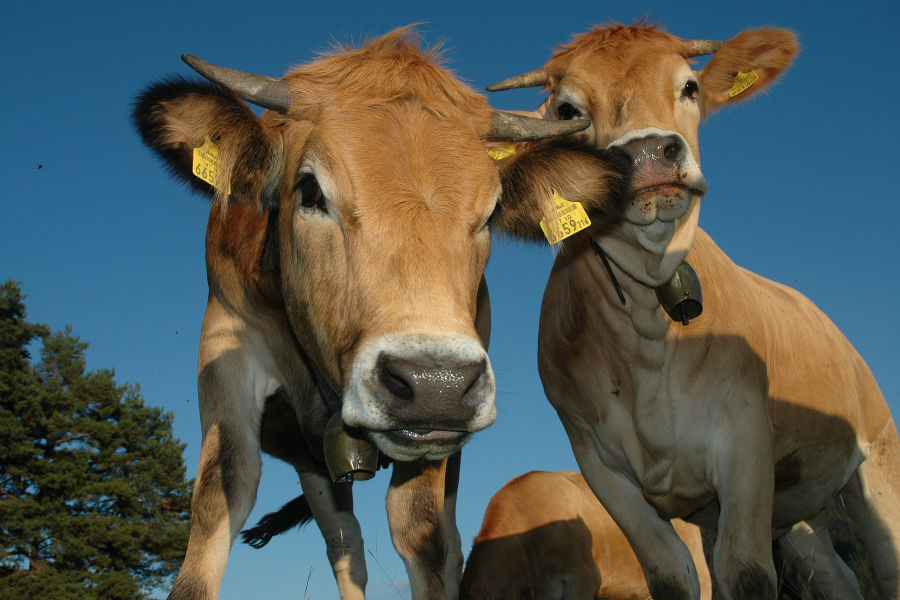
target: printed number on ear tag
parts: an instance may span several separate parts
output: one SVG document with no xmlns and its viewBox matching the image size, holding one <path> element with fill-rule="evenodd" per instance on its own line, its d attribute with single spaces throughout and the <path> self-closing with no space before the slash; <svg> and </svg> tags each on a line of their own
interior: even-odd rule
<svg viewBox="0 0 900 600">
<path fill-rule="evenodd" d="M 759 78 L 759 77 L 755 70 L 752 70 L 748 73 L 738 72 L 734 79 L 733 85 L 729 92 L 729 97 L 734 97 L 750 88 Z"/>
<path fill-rule="evenodd" d="M 550 245 L 555 244 L 590 226 L 591 222 L 585 210 L 580 202 L 571 202 L 563 198 L 556 190 L 552 190 L 552 198 L 555 204 L 556 212 L 556 219 L 549 227 L 542 218 L 540 226 Z"/>
<path fill-rule="evenodd" d="M 193 159 L 192 170 L 195 176 L 229 195 L 231 193 L 230 182 L 220 182 L 218 177 L 219 157 L 219 151 L 217 146 L 207 135 L 203 144 L 199 147 L 193 149 Z"/>
</svg>

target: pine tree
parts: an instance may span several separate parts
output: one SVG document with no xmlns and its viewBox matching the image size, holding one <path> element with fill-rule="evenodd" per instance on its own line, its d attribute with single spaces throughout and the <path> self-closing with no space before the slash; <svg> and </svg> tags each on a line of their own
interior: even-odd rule
<svg viewBox="0 0 900 600">
<path fill-rule="evenodd" d="M 179 564 L 187 543 L 190 485 L 186 480 L 182 454 L 184 447 L 172 434 L 172 415 L 144 404 L 138 385 L 116 385 L 113 370 L 86 371 L 85 351 L 88 344 L 80 341 L 70 329 L 51 333 L 47 327 L 26 322 L 25 306 L 18 284 L 9 281 L 0 287 L 0 600 L 43 598 L 61 600 L 93 598 L 112 599 L 146 598 L 153 589 L 171 579 Z M 38 363 L 32 361 L 28 347 L 37 337 L 43 342 Z"/>
</svg>

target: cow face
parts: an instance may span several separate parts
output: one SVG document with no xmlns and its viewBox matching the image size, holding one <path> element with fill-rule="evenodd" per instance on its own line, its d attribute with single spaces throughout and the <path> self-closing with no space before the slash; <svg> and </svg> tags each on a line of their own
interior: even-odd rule
<svg viewBox="0 0 900 600">
<path fill-rule="evenodd" d="M 697 225 L 700 201 L 707 187 L 699 162 L 698 127 L 701 120 L 725 104 L 741 101 L 766 88 L 790 63 L 798 48 L 793 34 L 784 30 L 762 29 L 745 31 L 727 43 L 688 41 L 644 26 L 611 26 L 577 36 L 539 70 L 490 86 L 494 90 L 531 85 L 547 85 L 552 92 L 539 110 L 543 118 L 565 120 L 587 119 L 593 125 L 580 136 L 594 146 L 623 149 L 630 155 L 634 168 L 631 203 L 626 207 L 624 225 L 598 241 L 622 268 L 645 284 L 656 287 L 668 280 L 690 247 Z M 690 57 L 716 52 L 702 71 L 692 70 Z"/>
<path fill-rule="evenodd" d="M 337 387 L 344 389 L 342 415 L 347 425 L 367 430 L 382 450 L 394 458 L 437 457 L 459 447 L 471 432 L 487 427 L 495 419 L 493 377 L 489 360 L 475 329 L 477 293 L 491 244 L 487 223 L 500 194 L 499 176 L 477 134 L 460 120 L 441 118 L 418 98 L 378 103 L 345 96 L 320 107 L 313 127 L 288 115 L 282 129 L 288 141 L 279 200 L 280 260 L 287 313 L 304 346 L 317 349 L 317 359 Z"/>
<path fill-rule="evenodd" d="M 403 28 L 358 49 L 344 49 L 276 79 L 227 70 L 189 56 L 184 59 L 219 86 L 173 79 L 148 89 L 135 106 L 134 120 L 145 141 L 185 180 L 215 199 L 207 241 L 211 293 L 222 296 L 234 318 L 227 326 L 259 321 L 261 297 L 274 323 L 290 327 L 289 343 L 273 341 L 284 333 L 262 334 L 252 342 L 272 353 L 274 376 L 285 390 L 297 379 L 281 365 L 285 354 L 303 355 L 325 397 L 323 385 L 333 390 L 346 425 L 364 430 L 388 456 L 400 460 L 445 457 L 459 448 L 473 432 L 487 427 L 495 419 L 493 373 L 476 326 L 476 310 L 487 308 L 482 276 L 491 243 L 488 229 L 501 193 L 501 173 L 488 154 L 485 140 L 539 139 L 584 128 L 588 123 L 554 123 L 493 112 L 486 102 L 410 43 Z M 530 222 L 535 231 L 544 206 L 552 207 L 550 188 L 558 189 L 604 214 L 618 214 L 605 205 L 605 157 L 574 148 L 557 154 L 569 157 L 567 174 L 549 182 L 540 175 L 562 172 L 550 148 L 542 146 L 533 161 L 523 152 L 506 161 L 516 181 L 517 196 L 505 198 L 500 223 Z M 215 188 L 193 176 L 191 157 L 194 149 L 214 143 L 218 157 Z M 259 118 L 236 95 L 270 109 Z M 610 180 L 620 181 L 621 169 Z"/>
</svg>

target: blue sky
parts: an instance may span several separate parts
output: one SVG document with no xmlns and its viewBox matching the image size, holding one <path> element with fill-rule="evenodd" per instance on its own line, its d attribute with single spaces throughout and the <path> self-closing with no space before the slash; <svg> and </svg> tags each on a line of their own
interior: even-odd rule
<svg viewBox="0 0 900 600">
<path fill-rule="evenodd" d="M 133 97 L 145 84 L 169 74 L 190 74 L 178 57 L 186 51 L 220 64 L 276 76 L 336 41 L 357 41 L 417 21 L 427 42 L 445 41 L 451 68 L 476 89 L 543 64 L 553 47 L 593 24 L 646 17 L 682 37 L 726 39 L 748 27 L 780 25 L 797 31 L 803 52 L 772 92 L 716 114 L 700 130 L 703 169 L 710 184 L 699 222 L 738 264 L 800 290 L 826 311 L 870 364 L 895 415 L 900 414 L 900 373 L 898 369 L 900 244 L 897 181 L 900 11 L 895 2 L 744 2 L 739 4 L 654 2 L 469 3 L 446 6 L 393 2 L 287 3 L 275 6 L 225 0 L 217 2 L 92 3 L 19 2 L 4 9 L 0 50 L 5 93 L 0 101 L 0 278 L 21 281 L 31 319 L 61 328 L 68 323 L 89 344 L 89 367 L 114 367 L 119 381 L 140 382 L 145 400 L 175 413 L 175 434 L 187 444 L 185 456 L 191 477 L 196 469 L 200 438 L 196 385 L 196 349 L 206 296 L 203 244 L 208 205 L 171 179 L 130 128 L 128 116 Z M 543 396 L 535 364 L 538 308 L 553 256 L 549 248 L 496 240 L 488 269 L 494 316 L 491 355 L 498 382 L 498 422 L 465 447 L 457 521 L 467 553 L 490 495 L 511 477 L 533 469 L 558 470 L 575 467 L 562 427 Z M 222 598 L 334 598 L 336 591 L 319 534 L 313 527 L 277 539 L 262 551 L 236 545 L 223 584 Z M 405 571 L 391 544 L 382 502 L 389 477 L 355 484 L 356 509 L 366 536 L 370 599 L 408 598 Z M 297 495 L 297 477 L 288 466 L 267 459 L 252 521 Z M 543 98 L 536 89 L 490 95 L 491 104 L 502 109 L 534 109 Z"/>
</svg>

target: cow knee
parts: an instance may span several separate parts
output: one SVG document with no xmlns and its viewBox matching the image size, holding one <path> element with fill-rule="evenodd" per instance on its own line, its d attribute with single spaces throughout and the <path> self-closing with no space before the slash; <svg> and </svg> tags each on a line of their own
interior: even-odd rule
<svg viewBox="0 0 900 600">
<path fill-rule="evenodd" d="M 185 576 L 179 576 L 169 595 L 167 596 L 167 600 L 210 600 L 210 596 L 207 590 L 206 584 L 199 576 L 186 574 Z"/>
<path fill-rule="evenodd" d="M 360 529 L 347 526 L 341 528 L 336 532 L 329 532 L 324 535 L 326 544 L 326 552 L 336 578 L 341 582 L 346 577 L 362 590 L 367 586 L 367 571 L 364 556 L 363 541 Z"/>
<path fill-rule="evenodd" d="M 258 450 L 231 427 L 224 425 L 212 425 L 206 433 L 202 448 L 197 480 L 192 500 L 192 523 L 200 527 L 201 531 L 207 532 L 216 529 L 223 518 L 230 517 L 238 530 L 253 507 L 261 470 L 261 461 Z"/>
<path fill-rule="evenodd" d="M 761 564 L 756 564 L 744 564 L 737 570 L 733 583 L 732 581 L 728 587 L 734 600 L 756 600 L 775 599 L 777 586 L 773 574 Z"/>
<path fill-rule="evenodd" d="M 655 573 L 650 573 L 647 578 L 648 588 L 654 600 L 693 600 L 689 590 L 684 586 L 683 582 L 679 581 L 672 577 L 662 577 Z"/>
<path fill-rule="evenodd" d="M 368 576 L 363 551 L 362 538 L 352 535 L 346 535 L 342 533 L 336 536 L 327 536 L 325 540 L 328 556 L 339 590 L 340 598 L 357 599 L 362 599 L 368 582 Z"/>
</svg>

